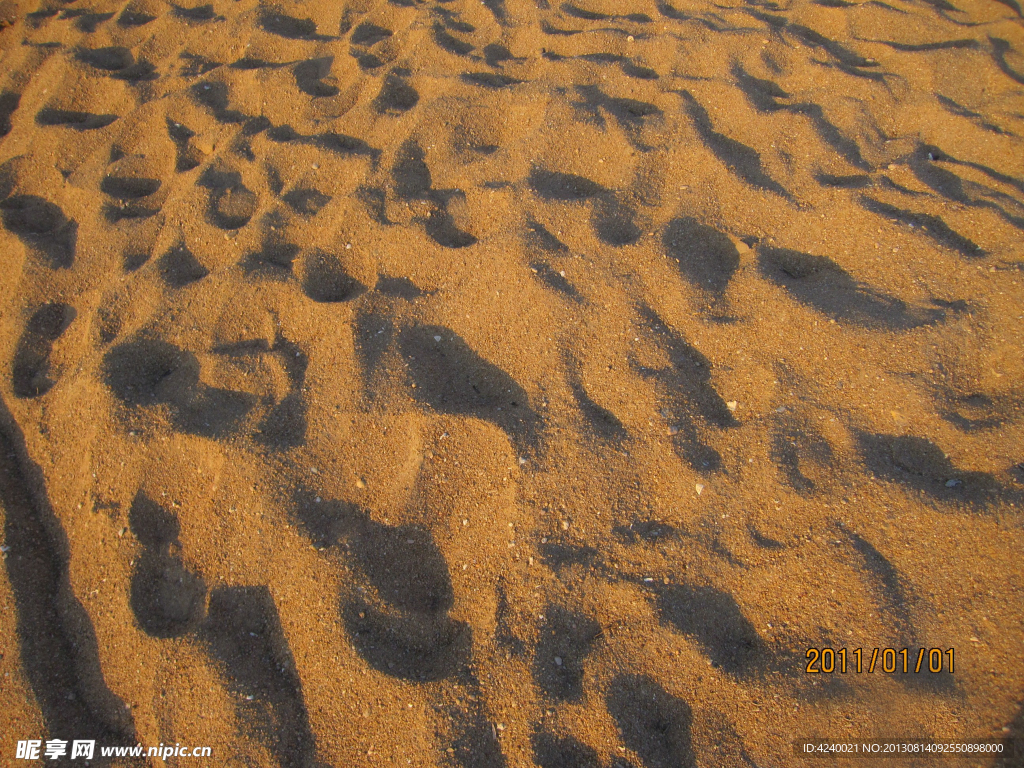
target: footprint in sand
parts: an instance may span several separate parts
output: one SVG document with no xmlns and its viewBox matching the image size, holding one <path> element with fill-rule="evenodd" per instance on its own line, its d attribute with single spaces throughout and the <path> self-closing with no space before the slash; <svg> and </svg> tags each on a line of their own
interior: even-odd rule
<svg viewBox="0 0 1024 768">
<path fill-rule="evenodd" d="M 315 743 L 293 657 L 283 632 L 277 610 L 267 587 L 219 587 L 210 592 L 207 605 L 207 585 L 202 576 L 184 565 L 178 552 L 180 527 L 177 517 L 139 491 L 129 514 L 130 529 L 144 548 L 135 565 L 130 586 L 130 604 L 140 627 L 150 636 L 166 639 L 191 635 L 201 642 L 211 657 L 220 664 L 229 687 L 238 696 L 237 707 L 240 719 L 247 724 L 248 731 L 276 755 L 280 765 L 301 768 L 317 765 Z"/>
<path fill-rule="evenodd" d="M 839 321 L 843 321 L 864 327 L 886 330 L 907 330 L 941 321 L 946 315 L 939 307 L 928 309 L 909 307 L 903 301 L 860 283 L 831 259 L 788 249 L 761 247 L 759 251 L 759 267 L 762 274 L 770 281 L 785 288 L 798 300 Z"/>
<path fill-rule="evenodd" d="M 68 269 L 74 264 L 78 225 L 74 220 L 68 218 L 59 206 L 38 196 L 20 194 L 8 197 L 0 202 L 0 214 L 5 228 L 16 236 L 34 253 L 41 257 L 45 264 L 54 269 Z"/>
<path fill-rule="evenodd" d="M 734 242 L 725 234 L 690 217 L 683 217 L 672 220 L 665 229 L 662 241 L 666 251 L 677 263 L 681 274 L 695 287 L 718 297 L 722 296 L 730 280 L 740 265 L 740 255 Z"/>
<path fill-rule="evenodd" d="M 322 765 L 316 758 L 316 741 L 310 725 L 299 675 L 272 596 L 266 586 L 220 587 L 211 591 L 206 621 L 199 627 L 198 636 L 212 657 L 222 664 L 229 686 L 238 696 L 236 706 L 241 720 L 246 723 L 252 734 L 268 748 L 284 768 L 317 768 Z"/>
<path fill-rule="evenodd" d="M 50 376 L 57 373 L 51 370 L 50 357 L 53 343 L 62 335 L 75 318 L 76 312 L 72 306 L 61 303 L 51 303 L 42 306 L 34 312 L 20 338 L 15 351 L 12 369 L 12 382 L 14 394 L 20 398 L 34 398 L 45 394 L 56 384 L 56 379 Z"/>
<path fill-rule="evenodd" d="M 186 567 L 178 554 L 180 526 L 177 518 L 140 491 L 136 496 L 129 514 L 129 522 L 132 533 L 145 549 L 136 560 L 130 587 L 130 604 L 140 627 L 149 635 L 161 638 L 177 637 L 194 630 L 204 618 L 207 587 L 202 576 Z"/>
<path fill-rule="evenodd" d="M 616 723 L 624 744 L 638 755 L 646 768 L 694 768 L 697 764 L 692 745 L 691 730 L 693 719 L 692 710 L 686 702 L 670 694 L 652 678 L 644 675 L 621 675 L 611 682 L 606 698 L 608 709 Z"/>
<path fill-rule="evenodd" d="M 721 469 L 721 455 L 706 442 L 700 424 L 716 429 L 735 427 L 739 423 L 713 386 L 711 380 L 711 365 L 705 356 L 676 333 L 651 308 L 641 307 L 640 315 L 671 362 L 669 366 L 657 369 L 633 363 L 633 367 L 643 376 L 654 381 L 659 389 L 659 395 L 668 404 L 664 412 L 671 423 L 669 430 L 673 445 L 678 455 L 697 471 L 712 472 Z"/>
<path fill-rule="evenodd" d="M 168 405 L 173 426 L 183 432 L 215 438 L 225 437 L 237 429 L 244 418 L 256 406 L 256 398 L 251 394 L 208 386 L 199 381 L 200 364 L 195 355 L 166 342 L 144 337 L 140 337 L 112 348 L 103 359 L 103 375 L 106 385 L 121 402 L 130 408 L 150 407 L 163 404 Z"/>
<path fill-rule="evenodd" d="M 215 168 L 211 166 L 203 174 L 198 183 L 210 190 L 210 197 L 208 213 L 208 220 L 216 227 L 227 230 L 239 229 L 247 224 L 255 213 L 258 203 L 256 195 L 243 184 L 240 173 L 227 167 Z"/>
<path fill-rule="evenodd" d="M 583 614 L 570 611 L 560 606 L 550 606 L 546 611 L 544 625 L 541 629 L 534 662 L 534 679 L 545 694 L 557 701 L 579 701 L 583 695 L 584 660 L 593 649 L 602 632 L 600 625 L 593 619 Z"/>
<path fill-rule="evenodd" d="M 412 381 L 415 385 L 412 396 L 440 412 L 471 416 L 493 422 L 505 432 L 513 442 L 523 450 L 538 446 L 540 419 L 530 406 L 526 391 L 503 370 L 482 358 L 456 333 L 442 326 L 411 326 L 399 333 L 398 345 L 407 362 Z"/>
<path fill-rule="evenodd" d="M 416 526 L 390 526 L 373 521 L 366 512 L 350 504 L 301 496 L 297 501 L 297 514 L 308 536 L 320 548 L 344 545 L 365 586 L 342 605 L 342 617 L 355 648 L 370 666 L 388 675 L 418 682 L 445 679 L 464 672 L 471 653 L 470 628 L 447 616 L 454 603 L 454 593 L 448 568 L 443 554 L 427 531 Z"/>
</svg>

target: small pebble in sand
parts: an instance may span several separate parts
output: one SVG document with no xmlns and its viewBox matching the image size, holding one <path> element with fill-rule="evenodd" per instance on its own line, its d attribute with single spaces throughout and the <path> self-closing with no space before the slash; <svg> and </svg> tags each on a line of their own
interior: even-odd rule
<svg viewBox="0 0 1024 768">
<path fill-rule="evenodd" d="M 558 666 L 562 666 L 563 662 L 562 658 L 557 656 L 554 659 L 556 665 Z"/>
<path fill-rule="evenodd" d="M 678 427 L 674 426 L 670 426 L 667 430 L 667 434 L 670 436 L 674 436 L 674 435 L 678 434 L 679 430 Z"/>
<path fill-rule="evenodd" d="M 566 531 L 570 528 L 570 523 L 567 521 L 562 521 L 561 524 L 562 530 Z"/>
<path fill-rule="evenodd" d="M 727 408 L 732 412 L 735 412 L 738 406 L 738 401 L 728 401 L 726 404 Z"/>
<path fill-rule="evenodd" d="M 698 482 L 695 486 L 696 494 L 700 495 L 704 489 L 704 485 Z"/>
<path fill-rule="evenodd" d="M 439 342 L 441 341 L 442 337 L 438 335 L 435 335 L 434 338 L 435 342 Z"/>
<path fill-rule="evenodd" d="M 462 522 L 463 526 L 468 526 L 469 522 L 469 520 L 464 518 Z"/>
<path fill-rule="evenodd" d="M 363 479 L 359 478 L 358 478 L 355 483 L 356 487 L 360 489 L 365 489 L 366 485 Z"/>
</svg>

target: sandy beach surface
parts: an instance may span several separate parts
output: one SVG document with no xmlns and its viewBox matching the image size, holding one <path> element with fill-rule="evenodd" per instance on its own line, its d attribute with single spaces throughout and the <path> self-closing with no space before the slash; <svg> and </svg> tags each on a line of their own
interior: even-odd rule
<svg viewBox="0 0 1024 768">
<path fill-rule="evenodd" d="M 16 766 L 19 740 L 96 740 L 94 765 L 655 768 L 865 764 L 862 760 L 797 758 L 796 739 L 1024 739 L 1024 20 L 1019 0 L 372 0 L 306 1 L 0 0 L 0 674 L 0 764 Z M 208 745 L 213 757 L 101 757 L 100 745 Z M 907 754 L 875 765 L 935 765 L 932 756 Z M 977 754 L 947 765 L 1024 765 Z M 36 765 L 85 765 L 68 754 Z"/>
</svg>

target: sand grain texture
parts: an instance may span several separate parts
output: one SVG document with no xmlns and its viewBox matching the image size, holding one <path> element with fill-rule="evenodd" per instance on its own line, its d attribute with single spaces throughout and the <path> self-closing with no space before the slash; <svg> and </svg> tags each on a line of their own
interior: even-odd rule
<svg viewBox="0 0 1024 768">
<path fill-rule="evenodd" d="M 211 745 L 217 766 L 649 767 L 789 766 L 795 737 L 1023 738 L 1024 549 L 1024 25 L 1017 0 L 814 0 L 710 3 L 591 0 L 344 0 L 340 2 L 1 0 L 0 23 L 0 490 L 5 571 L 0 583 L 0 762 L 12 760 L 18 738 L 95 738 L 102 743 Z M 956 648 L 954 674 L 804 674 L 806 648 Z"/>
</svg>

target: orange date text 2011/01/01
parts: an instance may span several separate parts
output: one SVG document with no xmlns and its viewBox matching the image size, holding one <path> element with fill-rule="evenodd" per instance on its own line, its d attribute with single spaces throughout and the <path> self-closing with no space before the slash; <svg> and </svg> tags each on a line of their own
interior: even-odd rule
<svg viewBox="0 0 1024 768">
<path fill-rule="evenodd" d="M 807 664 L 804 671 L 809 674 L 858 673 L 873 673 L 877 671 L 888 673 L 921 674 L 953 673 L 955 668 L 955 649 L 951 647 L 947 649 L 935 648 L 865 648 L 848 649 L 844 648 L 809 648 L 806 652 Z"/>
</svg>

